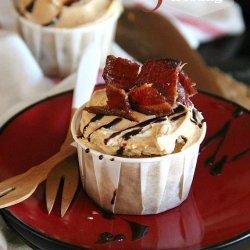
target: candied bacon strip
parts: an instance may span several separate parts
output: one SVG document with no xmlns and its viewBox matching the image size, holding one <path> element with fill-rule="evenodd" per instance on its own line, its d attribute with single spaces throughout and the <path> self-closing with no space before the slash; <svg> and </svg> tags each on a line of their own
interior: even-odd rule
<svg viewBox="0 0 250 250">
<path fill-rule="evenodd" d="M 117 59 L 115 56 L 109 55 L 106 60 L 106 65 L 103 72 L 103 77 L 106 83 L 107 84 L 111 84 L 114 86 L 128 91 L 131 88 L 135 85 L 138 75 L 139 67 L 140 67 L 137 63 L 133 63 L 132 61 L 118 57 Z"/>
<path fill-rule="evenodd" d="M 123 117 L 129 120 L 134 121 L 138 121 L 134 115 L 132 111 L 126 112 L 123 110 L 112 109 L 106 105 L 107 106 L 95 106 L 85 107 L 84 110 L 90 113 L 99 114 L 101 114 L 109 116 L 113 115 L 116 116 Z"/>
<path fill-rule="evenodd" d="M 183 65 L 181 61 L 170 59 L 149 60 L 143 65 L 138 76 L 139 65 L 128 60 L 110 55 L 107 58 L 106 65 L 104 69 L 103 77 L 106 83 L 107 105 L 102 107 L 97 106 L 88 107 L 84 109 L 93 113 L 98 113 L 106 115 L 112 115 L 121 116 L 136 122 L 136 118 L 132 108 L 135 110 L 145 114 L 161 116 L 166 115 L 172 112 L 176 102 L 179 102 L 186 106 L 191 106 L 193 105 L 189 98 L 198 92 L 194 89 L 195 83 L 190 79 L 182 69 Z"/>
<path fill-rule="evenodd" d="M 182 83 L 178 82 L 177 85 L 178 96 L 176 101 L 188 107 L 191 107 L 193 104 L 189 98 L 189 96 L 186 92 L 184 88 L 181 84 Z"/>
<path fill-rule="evenodd" d="M 180 84 L 181 84 L 188 95 L 188 96 L 192 96 L 196 94 L 197 94 L 197 90 L 193 87 L 196 85 L 187 75 L 182 69 L 181 72 L 179 74 L 179 80 Z"/>
<path fill-rule="evenodd" d="M 108 115 L 112 115 L 121 116 L 133 121 L 137 121 L 133 111 L 132 110 L 129 102 L 128 95 L 124 90 L 116 87 L 110 84 L 109 83 L 106 87 L 107 102 L 107 106 L 93 106 L 87 107 L 83 110 L 85 110 L 91 113 Z"/>
<path fill-rule="evenodd" d="M 193 87 L 196 85 L 187 75 L 182 69 L 179 74 L 179 80 L 177 84 L 177 88 L 178 94 L 177 102 L 179 102 L 186 106 L 191 107 L 193 104 L 189 97 L 194 95 L 197 94 L 197 90 Z"/>
<path fill-rule="evenodd" d="M 138 77 L 136 84 L 140 85 L 146 83 L 152 83 L 155 88 L 165 97 L 166 101 L 170 103 L 173 106 L 175 102 L 178 94 L 177 89 L 177 84 L 179 72 L 180 72 L 182 63 L 179 61 L 171 59 L 160 59 L 158 60 L 150 60 L 148 61 L 142 66 L 141 71 Z"/>
<path fill-rule="evenodd" d="M 166 115 L 172 112 L 173 111 L 171 106 L 159 92 L 159 91 L 150 84 L 146 83 L 138 87 L 136 87 L 131 90 L 129 94 L 129 98 L 131 102 L 132 107 L 136 110 L 142 113 L 149 115 L 154 115 L 161 116 Z"/>
<path fill-rule="evenodd" d="M 120 88 L 118 88 L 110 84 L 109 83 L 106 87 L 107 103 L 108 106 L 113 109 L 117 109 L 127 111 L 131 110 L 130 104 L 129 102 L 127 93 L 122 89 Z"/>
</svg>

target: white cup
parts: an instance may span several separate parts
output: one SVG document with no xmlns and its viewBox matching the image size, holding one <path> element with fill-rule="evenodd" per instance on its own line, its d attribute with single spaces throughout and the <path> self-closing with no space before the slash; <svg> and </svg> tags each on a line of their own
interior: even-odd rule
<svg viewBox="0 0 250 250">
<path fill-rule="evenodd" d="M 199 138 L 196 142 L 180 152 L 158 157 L 136 158 L 131 158 L 121 157 L 104 154 L 92 149 L 87 148 L 78 137 L 79 133 L 79 126 L 83 107 L 75 111 L 71 124 L 71 131 L 74 139 L 77 144 L 80 172 L 83 187 L 88 195 L 100 206 L 104 209 L 113 213 L 138 215 L 157 214 L 166 211 L 179 205 L 186 199 L 189 193 L 195 171 L 200 145 L 205 136 L 206 130 L 206 123 L 203 123 L 203 129 Z"/>
</svg>

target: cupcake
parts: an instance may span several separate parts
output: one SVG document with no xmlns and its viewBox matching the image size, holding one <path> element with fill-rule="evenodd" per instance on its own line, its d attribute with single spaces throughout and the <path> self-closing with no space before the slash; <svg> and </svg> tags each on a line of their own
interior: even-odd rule
<svg viewBox="0 0 250 250">
<path fill-rule="evenodd" d="M 147 214 L 156 214 L 178 206 L 187 198 L 194 174 L 200 145 L 205 135 L 206 129 L 206 124 L 202 115 L 194 106 L 190 99 L 196 92 L 194 84 L 183 70 L 184 64 L 180 61 L 169 59 L 149 60 L 141 66 L 126 59 L 108 56 L 104 70 L 103 75 L 106 84 L 104 89 L 94 92 L 89 102 L 76 111 L 71 124 L 72 134 L 77 144 L 81 177 L 84 189 L 89 196 L 102 208 L 113 213 L 138 215 Z"/>
<path fill-rule="evenodd" d="M 100 47 L 102 58 L 102 62 L 104 65 L 106 57 L 109 52 L 113 39 L 117 21 L 121 13 L 122 9 L 121 3 L 117 0 L 20 0 L 14 1 L 17 11 L 17 18 L 20 33 L 30 49 L 46 75 L 57 77 L 64 77 L 76 71 L 82 54 L 87 46 L 95 40 Z"/>
</svg>

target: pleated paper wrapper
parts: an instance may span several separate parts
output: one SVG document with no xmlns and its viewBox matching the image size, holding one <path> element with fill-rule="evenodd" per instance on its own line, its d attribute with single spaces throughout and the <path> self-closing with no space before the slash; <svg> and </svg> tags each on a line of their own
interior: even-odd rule
<svg viewBox="0 0 250 250">
<path fill-rule="evenodd" d="M 33 55 L 43 70 L 46 75 L 54 77 L 64 77 L 76 71 L 85 48 L 95 40 L 100 47 L 101 53 L 101 63 L 104 64 L 106 57 L 110 52 L 111 45 L 113 40 L 117 22 L 122 10 L 122 7 L 119 0 L 114 0 L 104 16 L 94 22 L 74 28 L 60 28 L 46 27 L 33 23 L 21 16 L 17 14 L 18 26 L 19 32 L 30 49 Z"/>
</svg>

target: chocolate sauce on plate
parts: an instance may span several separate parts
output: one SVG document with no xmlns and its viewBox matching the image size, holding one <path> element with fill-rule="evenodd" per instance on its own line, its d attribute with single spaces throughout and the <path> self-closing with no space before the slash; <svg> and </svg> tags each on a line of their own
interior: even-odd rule
<svg viewBox="0 0 250 250">
<path fill-rule="evenodd" d="M 112 233 L 108 232 L 103 232 L 105 233 L 101 233 L 97 242 L 95 243 L 102 244 L 103 244 L 114 241 L 120 242 L 124 240 L 126 238 L 125 235 L 121 234 L 119 234 L 113 235 Z"/>
<path fill-rule="evenodd" d="M 149 226 L 137 223 L 132 221 L 126 220 L 125 221 L 129 224 L 132 234 L 132 240 L 138 240 L 142 238 L 147 234 L 149 230 Z"/>
<path fill-rule="evenodd" d="M 219 141 L 214 151 L 211 156 L 208 157 L 205 161 L 205 166 L 210 168 L 209 170 L 210 174 L 216 176 L 221 175 L 223 169 L 227 163 L 232 162 L 238 160 L 242 157 L 250 152 L 250 148 L 247 149 L 240 152 L 235 155 L 229 161 L 229 156 L 225 154 L 223 155 L 216 162 L 217 155 L 221 148 L 226 138 L 231 127 L 232 122 L 236 119 L 244 114 L 244 110 L 240 109 L 242 108 L 237 107 L 232 114 L 232 115 L 231 119 L 227 121 L 224 125 L 209 138 L 206 141 L 201 147 L 200 149 L 200 153 L 207 149 L 213 142 L 219 140 Z"/>
</svg>

